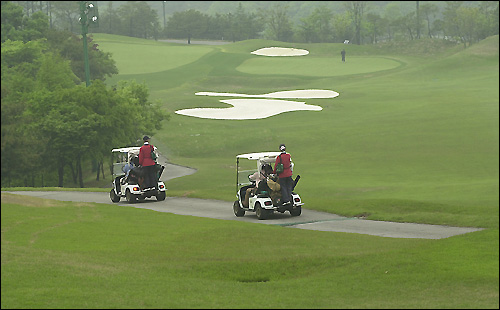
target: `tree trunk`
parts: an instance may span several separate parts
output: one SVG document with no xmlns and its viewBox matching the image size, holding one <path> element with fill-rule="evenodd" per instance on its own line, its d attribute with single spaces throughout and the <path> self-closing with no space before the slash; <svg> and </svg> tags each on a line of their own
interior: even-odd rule
<svg viewBox="0 0 500 310">
<path fill-rule="evenodd" d="M 105 179 L 104 170 L 104 164 L 102 160 L 100 163 L 100 165 L 102 173 L 102 179 Z"/>
<path fill-rule="evenodd" d="M 75 171 L 75 167 L 74 169 L 73 163 L 71 163 L 69 164 L 71 169 L 73 182 L 75 184 L 77 184 L 77 173 Z"/>
<path fill-rule="evenodd" d="M 64 163 L 61 161 L 59 161 L 58 166 L 58 172 L 59 180 L 58 185 L 59 187 L 63 187 L 63 183 L 64 169 Z"/>
<path fill-rule="evenodd" d="M 79 181 L 80 188 L 82 188 L 84 187 L 83 182 L 82 168 L 81 161 L 81 157 L 82 156 L 78 155 L 77 162 L 77 169 Z"/>
</svg>

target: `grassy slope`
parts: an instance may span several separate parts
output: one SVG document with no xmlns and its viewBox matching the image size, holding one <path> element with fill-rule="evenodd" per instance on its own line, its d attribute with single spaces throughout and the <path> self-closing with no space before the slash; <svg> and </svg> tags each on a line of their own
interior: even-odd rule
<svg viewBox="0 0 500 310">
<path fill-rule="evenodd" d="M 184 64 L 170 70 L 147 74 L 121 75 L 115 78 L 136 79 L 150 86 L 152 98 L 161 100 L 168 111 L 193 107 L 228 107 L 216 97 L 194 96 L 197 91 L 235 92 L 257 94 L 281 90 L 317 88 L 337 90 L 341 95 L 333 99 L 309 99 L 306 103 L 324 106 L 323 112 L 292 112 L 261 120 L 234 121 L 198 119 L 174 114 L 163 130 L 154 136 L 158 145 L 174 162 L 198 168 L 197 174 L 168 182 L 170 194 L 229 200 L 234 198 L 234 156 L 239 153 L 273 150 L 282 142 L 286 143 L 296 163 L 296 174 L 301 174 L 302 180 L 297 189 L 309 208 L 346 215 L 367 214 L 373 219 L 420 222 L 469 226 L 477 226 L 487 217 L 486 227 L 497 226 L 498 204 L 498 51 L 494 47 L 499 37 L 493 37 L 465 51 L 454 46 L 448 47 L 440 41 L 424 40 L 407 44 L 391 44 L 379 46 L 348 46 L 348 62 L 342 65 L 337 54 L 346 45 L 338 44 L 299 44 L 293 47 L 309 49 L 309 57 L 268 58 L 251 55 L 251 51 L 267 46 L 291 46 L 280 42 L 253 40 L 215 47 L 195 61 L 184 65 L 189 57 L 182 54 L 175 59 L 159 60 Z M 312 76 L 313 68 L 332 67 L 332 77 L 325 71 L 319 76 Z M 192 46 L 183 46 L 198 56 L 209 47 Z M 299 72 L 295 75 L 281 73 L 287 62 Z M 347 74 L 339 77 L 335 68 Z"/>
</svg>

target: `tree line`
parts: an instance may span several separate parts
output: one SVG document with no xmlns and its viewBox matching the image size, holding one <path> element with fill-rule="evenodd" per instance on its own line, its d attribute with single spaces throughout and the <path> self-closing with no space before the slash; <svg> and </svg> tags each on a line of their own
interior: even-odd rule
<svg viewBox="0 0 500 310">
<path fill-rule="evenodd" d="M 288 42 L 321 43 L 341 43 L 347 40 L 355 44 L 375 44 L 382 41 L 401 41 L 419 39 L 424 37 L 435 38 L 443 38 L 462 43 L 466 46 L 492 35 L 498 34 L 499 24 L 499 1 L 337 1 L 317 1 L 308 3 L 307 1 L 268 1 L 264 2 L 250 1 L 237 2 L 233 1 L 224 2 L 210 1 L 197 2 L 181 1 L 129 1 L 123 2 L 99 1 L 99 28 L 93 31 L 151 39 L 186 39 L 189 43 L 191 38 L 213 40 L 239 41 L 249 39 L 267 39 Z M 78 33 L 78 1 L 16 1 L 24 6 L 26 14 L 42 11 L 46 12 L 56 26 L 74 32 Z M 167 21 L 165 10 L 170 11 L 174 6 L 177 10 L 169 14 Z"/>
<path fill-rule="evenodd" d="M 159 102 L 150 102 L 148 87 L 133 81 L 121 81 L 118 85 L 108 86 L 104 83 L 106 78 L 119 73 L 110 54 L 102 51 L 88 37 L 88 52 L 92 85 L 86 88 L 83 60 L 83 47 L 82 38 L 68 31 L 51 28 L 48 16 L 45 12 L 39 11 L 26 15 L 21 6 L 2 0 L 1 5 L 1 186 L 63 186 L 71 183 L 84 187 L 83 175 L 88 171 L 95 171 L 97 180 L 105 174 L 104 164 L 108 162 L 112 147 L 138 144 L 136 140 L 146 134 L 152 134 L 162 126 L 162 121 L 168 119 L 169 115 L 160 109 Z"/>
</svg>

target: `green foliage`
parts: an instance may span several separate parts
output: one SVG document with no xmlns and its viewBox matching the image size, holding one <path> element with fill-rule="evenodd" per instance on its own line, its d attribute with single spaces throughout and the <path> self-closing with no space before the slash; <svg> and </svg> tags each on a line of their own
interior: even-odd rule
<svg viewBox="0 0 500 310">
<path fill-rule="evenodd" d="M 58 54 L 48 52 L 44 54 L 41 61 L 40 67 L 37 73 L 36 80 L 36 89 L 46 89 L 50 91 L 54 91 L 63 88 L 70 88 L 79 83 L 79 80 L 70 68 L 70 60 L 65 60 Z"/>
<path fill-rule="evenodd" d="M 175 13 L 169 20 L 167 24 L 167 28 L 169 32 L 169 36 L 173 38 L 188 38 L 188 43 L 191 37 L 199 37 L 205 29 L 208 17 L 198 11 L 192 9 L 184 12 Z"/>
<path fill-rule="evenodd" d="M 14 40 L 22 40 L 22 36 L 20 30 L 22 26 L 23 20 L 23 10 L 21 6 L 15 5 L 9 1 L 1 1 L 1 24 L 2 22 L 1 31 L 1 41 L 2 43 L 9 39 Z"/>
<path fill-rule="evenodd" d="M 133 37 L 150 38 L 157 38 L 159 24 L 157 12 L 156 10 L 152 10 L 150 6 L 144 1 L 130 1 L 123 5 L 118 10 L 118 14 L 119 18 L 122 18 L 123 22 L 121 23 L 125 27 L 117 34 L 122 34 Z"/>
<path fill-rule="evenodd" d="M 50 47 L 53 51 L 58 53 L 66 59 L 70 60 L 71 67 L 74 73 L 82 82 L 85 81 L 84 59 L 83 46 L 81 38 L 67 31 L 58 31 L 50 30 L 47 35 L 47 41 Z M 92 80 L 99 79 L 104 81 L 108 77 L 110 77 L 118 73 L 114 59 L 112 59 L 110 54 L 99 49 L 98 45 L 92 42 L 92 38 L 87 37 L 88 45 L 88 52 L 90 72 L 90 79 Z"/>
<path fill-rule="evenodd" d="M 71 32 L 48 29 L 47 16 L 39 11 L 20 20 L 21 7 L 2 1 L 2 45 L 1 49 L 2 125 L 2 184 L 34 186 L 35 179 L 41 176 L 42 185 L 64 185 L 64 167 L 71 168 L 73 180 L 83 186 L 82 162 L 96 160 L 101 167 L 109 152 L 109 143 L 126 144 L 135 143 L 137 137 L 146 132 L 151 135 L 162 126 L 162 121 L 167 119 L 168 115 L 159 109 L 158 103 L 149 102 L 147 86 L 133 82 L 120 84 L 116 92 L 101 82 L 118 71 L 110 54 L 99 50 L 97 44 L 89 44 L 89 53 L 92 87 L 86 88 L 80 84 L 84 79 L 83 53 L 81 40 Z M 57 4 L 59 12 L 72 9 L 72 5 Z M 58 181 L 54 184 L 54 178 L 50 175 L 58 175 Z M 26 152 L 26 145 L 30 145 L 30 150 Z"/>
</svg>

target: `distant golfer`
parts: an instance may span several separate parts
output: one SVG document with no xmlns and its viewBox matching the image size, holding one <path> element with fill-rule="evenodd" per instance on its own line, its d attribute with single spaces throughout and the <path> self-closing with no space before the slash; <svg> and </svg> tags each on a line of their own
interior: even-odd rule
<svg viewBox="0 0 500 310">
<path fill-rule="evenodd" d="M 342 62 L 345 62 L 345 57 L 346 53 L 344 48 L 341 52 L 342 60 Z"/>
</svg>

